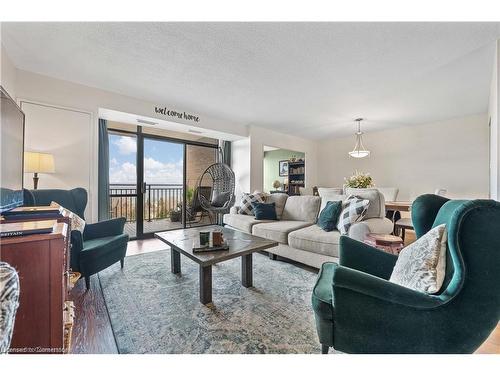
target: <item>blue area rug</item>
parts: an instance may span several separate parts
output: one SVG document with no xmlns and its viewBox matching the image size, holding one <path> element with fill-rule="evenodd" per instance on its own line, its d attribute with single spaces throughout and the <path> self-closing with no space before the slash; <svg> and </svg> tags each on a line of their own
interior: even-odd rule
<svg viewBox="0 0 500 375">
<path fill-rule="evenodd" d="M 181 255 L 182 275 L 175 275 L 170 272 L 170 251 L 166 250 L 127 257 L 122 271 L 118 263 L 99 273 L 99 277 L 117 344 L 120 353 L 320 353 L 320 347 L 315 329 L 314 317 L 311 305 L 311 294 L 317 274 L 287 263 L 272 260 L 261 254 L 254 254 L 254 287 L 246 288 L 241 285 L 241 259 L 235 259 L 213 266 L 213 306 L 204 306 L 199 302 L 198 265 Z"/>
</svg>

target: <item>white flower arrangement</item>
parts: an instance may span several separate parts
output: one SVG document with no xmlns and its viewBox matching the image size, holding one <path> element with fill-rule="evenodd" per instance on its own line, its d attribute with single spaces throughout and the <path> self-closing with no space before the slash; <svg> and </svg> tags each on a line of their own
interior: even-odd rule
<svg viewBox="0 0 500 375">
<path fill-rule="evenodd" d="M 345 177 L 344 179 L 345 183 L 344 185 L 345 187 L 356 188 L 369 188 L 374 186 L 373 180 L 369 173 L 366 173 L 355 171 L 353 175 L 349 177 Z"/>
</svg>

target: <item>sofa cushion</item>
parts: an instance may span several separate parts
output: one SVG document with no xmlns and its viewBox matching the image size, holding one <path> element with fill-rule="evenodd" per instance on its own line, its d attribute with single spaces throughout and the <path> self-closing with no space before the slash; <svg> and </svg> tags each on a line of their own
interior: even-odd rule
<svg viewBox="0 0 500 375">
<path fill-rule="evenodd" d="M 293 231 L 311 225 L 311 223 L 304 221 L 297 221 L 284 220 L 266 223 L 257 224 L 252 227 L 252 234 L 264 238 L 279 242 L 284 244 L 288 244 L 288 234 Z"/>
<path fill-rule="evenodd" d="M 339 250 L 340 232 L 336 230 L 326 232 L 317 225 L 312 225 L 289 233 L 288 238 L 288 243 L 291 247 L 302 250 L 325 255 L 335 257 L 339 257 Z"/>
<path fill-rule="evenodd" d="M 232 194 L 230 191 L 226 192 L 222 192 L 218 193 L 214 191 L 211 202 L 212 207 L 223 207 L 226 203 L 227 202 L 231 200 Z"/>
<path fill-rule="evenodd" d="M 346 188 L 346 194 L 349 196 L 353 195 L 359 197 L 359 198 L 368 200 L 370 203 L 364 217 L 365 219 L 374 218 L 380 218 L 385 217 L 385 201 L 384 196 L 378 189 L 374 188 L 368 188 L 364 189 L 360 188 Z"/>
<path fill-rule="evenodd" d="M 317 196 L 290 196 L 286 201 L 282 216 L 282 220 L 303 221 L 311 223 L 315 223 L 318 215 L 321 202 L 321 198 Z"/>
<path fill-rule="evenodd" d="M 322 187 L 321 187 L 318 187 L 317 189 L 320 197 L 330 194 L 341 195 L 343 194 L 343 189 L 341 188 Z"/>
<path fill-rule="evenodd" d="M 320 196 L 321 198 L 320 212 L 325 208 L 328 202 L 341 201 L 345 201 L 347 197 L 346 195 L 333 193 L 327 193 L 322 196 Z"/>
<path fill-rule="evenodd" d="M 97 238 L 84 241 L 82 250 L 80 253 L 80 259 L 87 259 L 91 257 L 96 258 L 94 257 L 100 258 L 105 252 L 114 252 L 114 249 L 121 247 L 126 247 L 129 238 L 127 234 L 120 234 L 120 235 Z"/>
<path fill-rule="evenodd" d="M 223 223 L 232 227 L 238 230 L 251 234 L 252 232 L 252 227 L 256 224 L 270 222 L 269 220 L 257 220 L 254 216 L 237 214 L 225 214 L 223 217 Z"/>
<path fill-rule="evenodd" d="M 306 195 L 314 195 L 314 191 L 313 187 L 299 187 L 299 195 L 303 196 Z"/>
<path fill-rule="evenodd" d="M 282 193 L 275 193 L 271 194 L 266 194 L 266 197 L 265 202 L 268 203 L 275 203 L 276 210 L 276 214 L 279 220 L 280 219 L 281 219 L 285 205 L 286 202 L 288 198 L 288 194 Z"/>
</svg>

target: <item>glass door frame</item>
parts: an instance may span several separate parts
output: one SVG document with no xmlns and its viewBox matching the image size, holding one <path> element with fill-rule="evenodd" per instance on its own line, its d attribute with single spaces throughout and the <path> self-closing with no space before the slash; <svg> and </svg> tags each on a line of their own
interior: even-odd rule
<svg viewBox="0 0 500 375">
<path fill-rule="evenodd" d="M 219 162 L 219 154 L 217 151 L 219 148 L 219 144 L 213 144 L 170 137 L 153 134 L 143 133 L 143 127 L 138 125 L 136 131 L 131 131 L 119 129 L 108 128 L 108 131 L 119 135 L 121 132 L 123 135 L 136 136 L 137 143 L 136 162 L 136 193 L 128 196 L 136 196 L 136 236 L 131 239 L 145 239 L 154 237 L 154 232 L 148 232 L 144 233 L 144 205 L 146 192 L 144 188 L 144 143 L 145 139 L 150 139 L 175 143 L 183 145 L 183 169 L 182 220 L 182 228 L 165 229 L 165 231 L 187 228 L 186 212 L 187 190 L 187 145 L 206 147 L 215 149 L 215 162 Z"/>
</svg>

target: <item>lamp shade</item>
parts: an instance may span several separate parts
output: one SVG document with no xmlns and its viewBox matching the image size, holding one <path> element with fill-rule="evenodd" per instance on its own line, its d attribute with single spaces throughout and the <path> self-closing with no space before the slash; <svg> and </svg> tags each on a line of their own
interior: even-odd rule
<svg viewBox="0 0 500 375">
<path fill-rule="evenodd" d="M 24 172 L 31 173 L 54 173 L 55 171 L 54 162 L 54 158 L 52 154 L 35 152 L 24 152 Z"/>
</svg>

